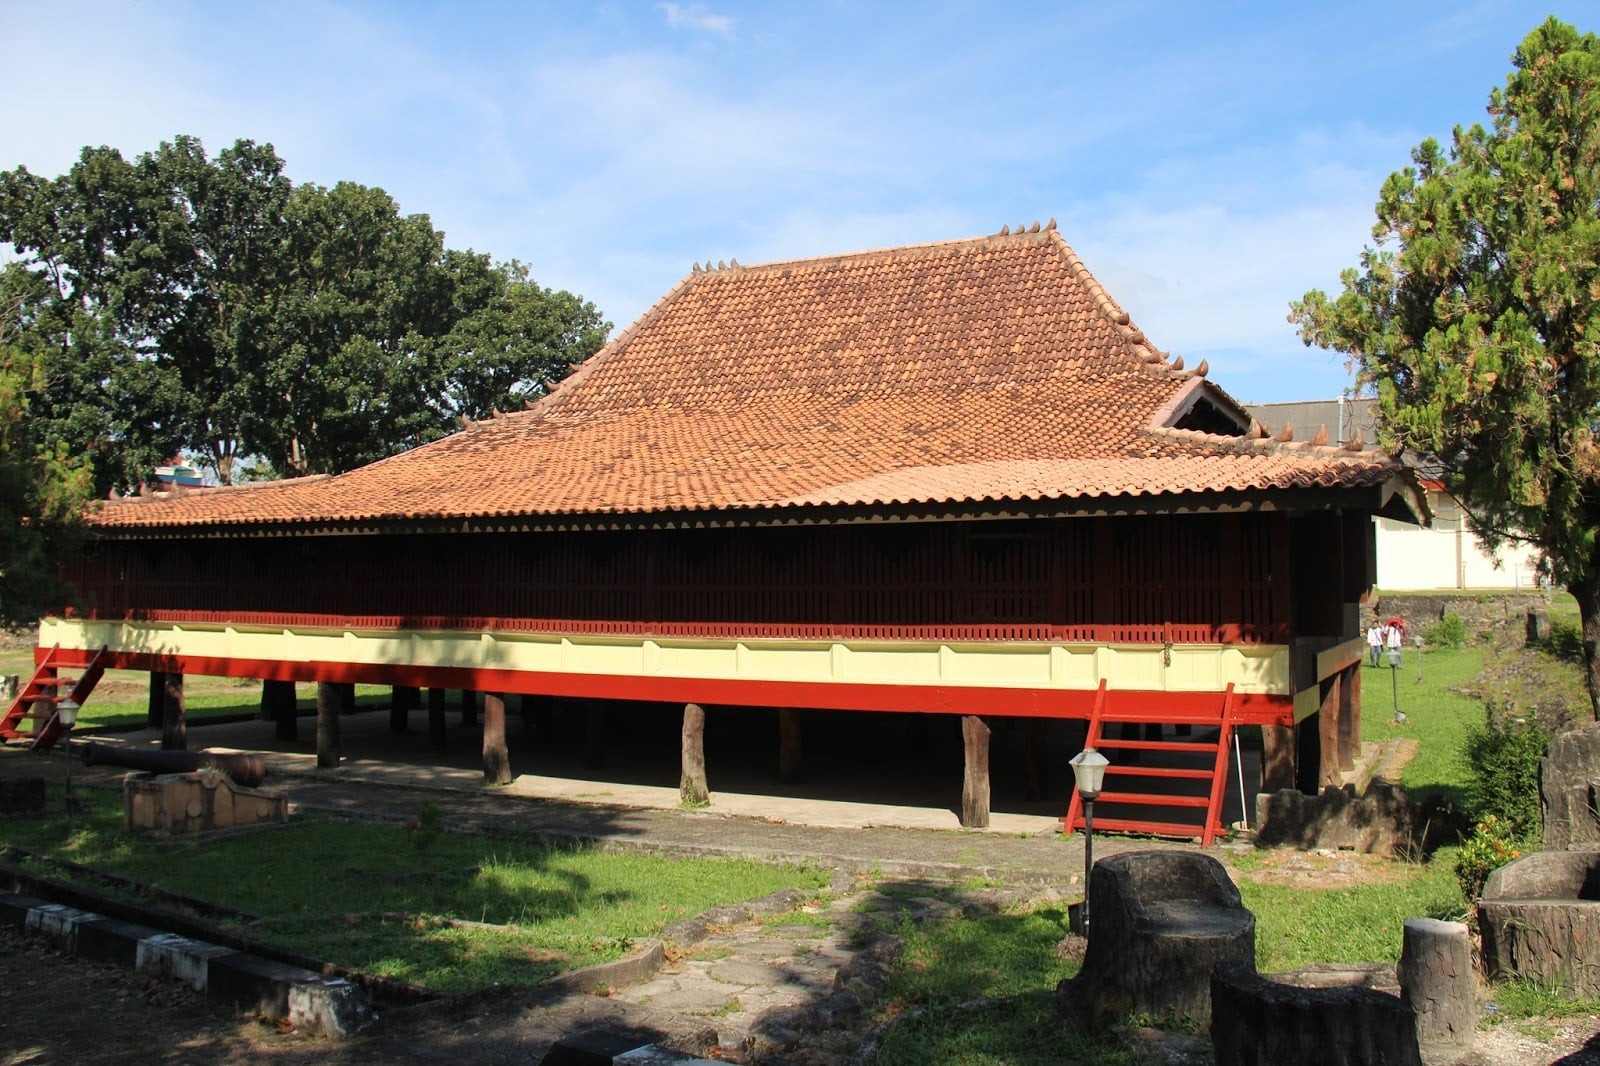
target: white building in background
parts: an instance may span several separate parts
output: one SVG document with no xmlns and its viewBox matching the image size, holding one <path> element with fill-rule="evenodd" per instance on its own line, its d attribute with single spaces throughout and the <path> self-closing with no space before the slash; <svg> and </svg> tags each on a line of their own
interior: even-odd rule
<svg viewBox="0 0 1600 1066">
<path fill-rule="evenodd" d="M 1471 589 L 1517 589 L 1537 586 L 1539 553 L 1535 549 L 1513 545 L 1504 546 L 1498 554 L 1490 553 L 1475 534 L 1463 509 L 1439 482 L 1423 481 L 1434 518 L 1430 529 L 1376 517 L 1377 587 L 1386 590 Z M 1309 439 L 1326 426 L 1330 443 L 1344 444 L 1359 432 L 1365 449 L 1375 447 L 1376 399 L 1339 399 L 1335 400 L 1245 405 L 1252 415 L 1275 434 L 1286 425 L 1293 425 L 1296 439 Z"/>
</svg>

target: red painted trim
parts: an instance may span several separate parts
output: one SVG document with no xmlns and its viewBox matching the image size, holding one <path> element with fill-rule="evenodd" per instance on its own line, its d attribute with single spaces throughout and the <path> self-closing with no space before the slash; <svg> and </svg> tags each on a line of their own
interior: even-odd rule
<svg viewBox="0 0 1600 1066">
<path fill-rule="evenodd" d="M 364 630 L 418 630 L 532 632 L 560 635 L 604 635 L 714 639 L 815 639 L 961 641 L 983 642 L 1012 641 L 1114 644 L 1212 643 L 1235 644 L 1287 643 L 1287 626 L 1259 627 L 1228 624 L 1071 625 L 1029 624 L 911 625 L 845 625 L 737 622 L 651 622 L 635 620 L 544 619 L 466 616 L 337 615 L 312 613 L 138 609 L 118 612 L 92 610 L 80 616 L 95 621 L 328 628 Z M 65 617 L 81 617 L 70 610 Z"/>
<path fill-rule="evenodd" d="M 309 662 L 161 655 L 138 652 L 107 652 L 108 665 L 113 668 L 290 681 L 377 684 L 519 694 L 724 705 L 1076 719 L 1088 718 L 1099 690 L 1072 690 L 814 682 L 794 682 L 598 675 L 410 665 Z M 1109 690 L 1106 699 L 1146 709 L 1154 720 L 1217 719 L 1222 693 Z M 1235 694 L 1233 719 L 1237 724 L 1292 725 L 1293 700 L 1287 695 Z M 63 648 L 56 658 L 64 665 L 85 666 L 94 652 Z"/>
</svg>

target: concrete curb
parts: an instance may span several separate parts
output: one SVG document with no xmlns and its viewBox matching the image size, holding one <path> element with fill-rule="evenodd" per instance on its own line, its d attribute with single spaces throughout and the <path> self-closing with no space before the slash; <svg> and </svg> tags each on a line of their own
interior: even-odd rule
<svg viewBox="0 0 1600 1066">
<path fill-rule="evenodd" d="M 359 988 L 344 978 L 326 978 L 314 972 L 229 948 L 16 893 L 0 892 L 0 922 L 80 957 L 127 967 L 148 975 L 178 980 L 203 994 L 291 1024 L 306 1031 L 330 1037 L 351 1037 L 378 1020 Z"/>
</svg>

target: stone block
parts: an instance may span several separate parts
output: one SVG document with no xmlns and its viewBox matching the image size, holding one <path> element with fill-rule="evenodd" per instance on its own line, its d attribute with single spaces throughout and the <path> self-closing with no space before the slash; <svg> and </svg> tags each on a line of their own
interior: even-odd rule
<svg viewBox="0 0 1600 1066">
<path fill-rule="evenodd" d="M 1363 796 L 1357 797 L 1353 786 L 1330 787 L 1314 797 L 1291 789 L 1256 796 L 1257 844 L 1267 847 L 1288 846 L 1303 849 L 1351 850 L 1362 853 L 1392 855 L 1409 849 L 1416 839 L 1415 811 L 1403 790 L 1381 779 L 1374 779 Z"/>
<path fill-rule="evenodd" d="M 1552 739 L 1540 764 L 1540 788 L 1544 819 L 1544 849 L 1551 851 L 1600 846 L 1600 723 L 1589 723 L 1583 727 L 1558 734 Z"/>
<path fill-rule="evenodd" d="M 1600 852 L 1596 851 L 1540 851 L 1491 872 L 1478 905 L 1482 962 L 1488 977 L 1513 976 L 1594 998 L 1600 996 L 1600 896 Z"/>
<path fill-rule="evenodd" d="M 125 822 L 128 828 L 154 830 L 176 834 L 205 832 L 270 822 L 285 822 L 288 816 L 287 800 L 279 793 L 236 785 L 225 773 L 209 768 L 190 773 L 174 774 L 130 774 L 124 780 Z"/>
</svg>

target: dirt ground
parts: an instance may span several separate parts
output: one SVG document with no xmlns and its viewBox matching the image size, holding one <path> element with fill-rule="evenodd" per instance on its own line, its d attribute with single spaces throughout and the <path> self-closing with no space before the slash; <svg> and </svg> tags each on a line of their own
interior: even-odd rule
<svg viewBox="0 0 1600 1066">
<path fill-rule="evenodd" d="M 262 1062 L 297 1063 L 327 1062 L 336 1048 L 326 1041 L 308 1039 L 220 1007 L 179 983 L 147 977 L 123 968 L 88 962 L 62 953 L 7 928 L 0 928 L 0 1064 L 7 1066 L 41 1066 L 132 1062 L 186 1064 Z"/>
</svg>

